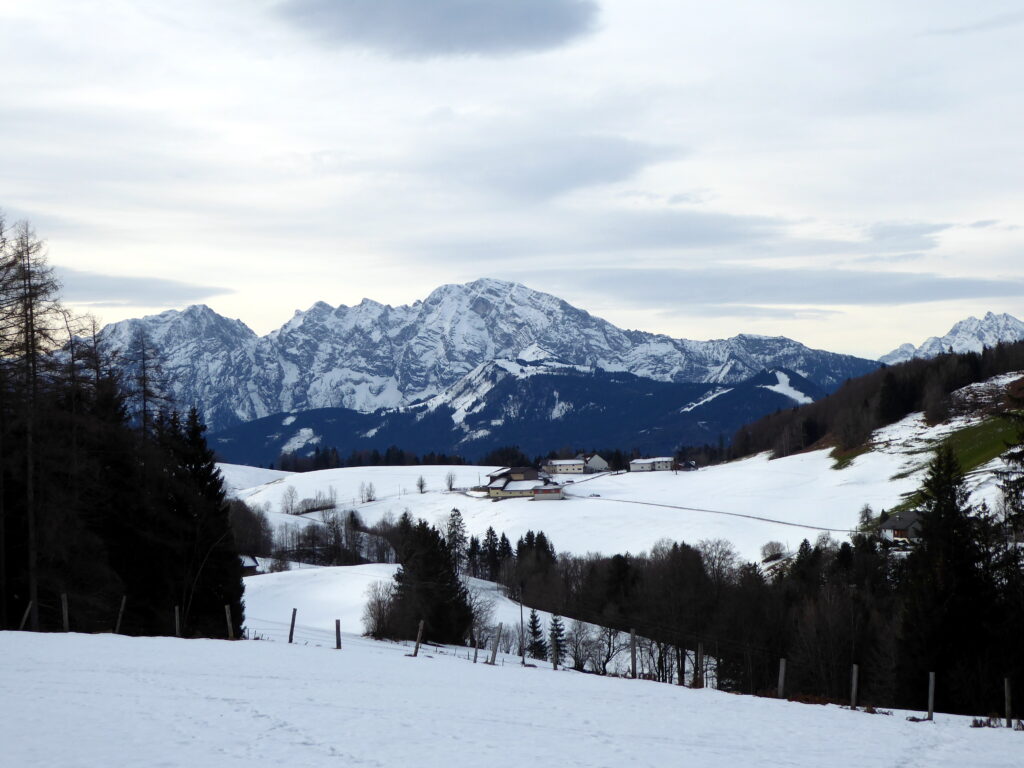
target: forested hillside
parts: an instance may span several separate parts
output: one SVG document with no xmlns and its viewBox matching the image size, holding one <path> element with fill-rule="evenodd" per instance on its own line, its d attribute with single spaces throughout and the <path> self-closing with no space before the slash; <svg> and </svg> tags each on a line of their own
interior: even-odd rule
<svg viewBox="0 0 1024 768">
<path fill-rule="evenodd" d="M 769 450 L 777 457 L 795 453 L 828 440 L 841 450 L 855 449 L 865 441 L 875 429 L 893 423 L 914 412 L 923 411 L 930 422 L 940 422 L 950 415 L 952 405 L 949 396 L 954 390 L 1006 373 L 1024 370 L 1024 341 L 987 348 L 980 353 L 948 354 L 931 359 L 916 359 L 849 380 L 835 392 L 816 402 L 772 414 L 739 429 L 732 440 L 734 456 L 740 457 Z"/>
<path fill-rule="evenodd" d="M 182 635 L 226 636 L 225 604 L 230 608 L 234 633 L 243 626 L 241 569 L 229 523 L 220 477 L 204 438 L 205 429 L 194 410 L 182 417 L 160 392 L 144 338 L 132 350 L 139 354 L 136 377 L 122 378 L 98 341 L 95 324 L 71 314 L 59 302 L 59 288 L 46 261 L 44 246 L 27 223 L 8 230 L 0 218 L 0 628 L 58 629 L 67 619 L 73 631 L 111 631 L 125 602 L 119 631 L 132 634 L 174 634 L 176 609 Z"/>
</svg>

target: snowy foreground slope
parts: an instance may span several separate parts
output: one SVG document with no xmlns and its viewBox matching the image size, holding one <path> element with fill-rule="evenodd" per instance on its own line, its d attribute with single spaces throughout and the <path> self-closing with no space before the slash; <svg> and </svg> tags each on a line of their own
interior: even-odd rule
<svg viewBox="0 0 1024 768">
<path fill-rule="evenodd" d="M 427 648 L 414 660 L 405 646 L 345 636 L 343 651 L 296 644 L 0 632 L 0 738 L 4 765 L 103 768 L 116 765 L 203 768 L 239 766 L 489 766 L 701 766 L 705 768 L 752 766 L 883 768 L 902 766 L 1011 768 L 1020 765 L 1024 734 L 1004 729 L 971 729 L 967 718 L 937 714 L 935 723 L 909 723 L 901 712 L 886 716 L 637 681 L 521 667 L 509 658 L 504 666 L 474 665 L 464 657 Z"/>
</svg>

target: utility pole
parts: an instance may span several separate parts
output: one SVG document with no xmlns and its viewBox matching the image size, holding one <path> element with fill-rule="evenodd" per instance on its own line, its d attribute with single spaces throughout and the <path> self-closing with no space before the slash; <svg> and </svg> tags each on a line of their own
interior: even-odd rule
<svg viewBox="0 0 1024 768">
<path fill-rule="evenodd" d="M 525 658 L 525 637 L 523 613 L 523 604 L 522 599 L 523 591 L 525 586 L 524 582 L 520 582 L 519 602 L 520 608 L 520 641 L 522 658 L 521 662 L 524 667 L 526 665 Z"/>
</svg>

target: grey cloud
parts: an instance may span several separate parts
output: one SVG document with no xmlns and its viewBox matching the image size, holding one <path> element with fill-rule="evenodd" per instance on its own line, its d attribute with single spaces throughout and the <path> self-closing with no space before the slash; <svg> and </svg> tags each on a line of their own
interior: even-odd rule
<svg viewBox="0 0 1024 768">
<path fill-rule="evenodd" d="M 362 46 L 380 50 L 398 57 L 415 58 L 472 54 L 481 55 L 505 55 L 556 48 L 592 30 L 595 26 L 599 10 L 595 0 L 283 0 L 277 8 L 285 18 L 329 44 Z"/>
<path fill-rule="evenodd" d="M 167 279 L 144 277 L 129 277 L 77 270 L 58 266 L 55 271 L 63 286 L 62 296 L 67 302 L 101 307 L 106 306 L 175 306 L 196 301 L 217 295 L 233 293 L 232 289 L 202 285 Z"/>
<path fill-rule="evenodd" d="M 433 175 L 439 174 L 482 189 L 524 199 L 536 198 L 548 199 L 575 189 L 625 180 L 646 166 L 674 155 L 675 151 L 615 136 L 591 135 L 563 135 L 538 137 L 491 138 L 486 144 L 474 144 L 438 151 L 438 159 L 427 164 L 425 169 Z"/>
<path fill-rule="evenodd" d="M 735 305 L 790 305 L 819 306 L 840 305 L 873 306 L 922 303 L 949 300 L 1019 296 L 1024 294 L 1024 281 L 949 277 L 926 273 L 823 269 L 776 269 L 738 265 L 725 265 L 690 269 L 617 269 L 601 268 L 576 271 L 536 270 L 530 275 L 546 283 L 559 282 L 600 294 L 614 295 L 618 300 L 632 305 L 664 309 L 674 307 L 724 307 Z"/>
<path fill-rule="evenodd" d="M 869 247 L 873 249 L 878 248 L 890 251 L 905 251 L 930 250 L 938 246 L 938 234 L 950 228 L 949 224 L 922 222 L 880 222 L 869 227 L 867 233 L 870 239 Z"/>
</svg>

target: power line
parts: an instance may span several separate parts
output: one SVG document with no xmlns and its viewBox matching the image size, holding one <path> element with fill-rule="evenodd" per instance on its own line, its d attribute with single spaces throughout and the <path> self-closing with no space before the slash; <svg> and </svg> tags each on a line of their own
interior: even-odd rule
<svg viewBox="0 0 1024 768">
<path fill-rule="evenodd" d="M 748 514 L 701 508 L 690 507 L 660 503 L 621 499 L 601 499 L 620 503 L 640 505 L 728 516 L 748 519 L 780 525 L 824 532 L 849 534 L 855 532 L 850 529 L 837 529 L 806 524 L 779 520 Z M 585 499 L 589 497 L 571 495 L 572 498 Z"/>
</svg>

